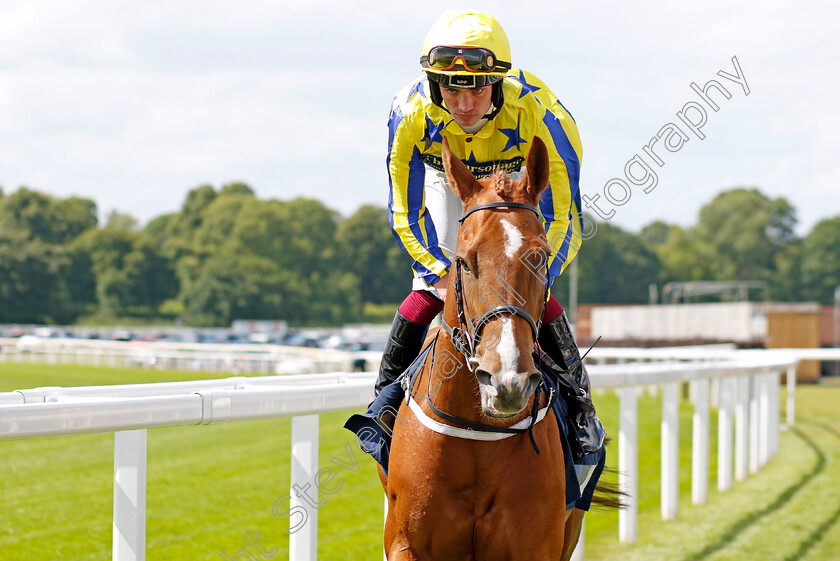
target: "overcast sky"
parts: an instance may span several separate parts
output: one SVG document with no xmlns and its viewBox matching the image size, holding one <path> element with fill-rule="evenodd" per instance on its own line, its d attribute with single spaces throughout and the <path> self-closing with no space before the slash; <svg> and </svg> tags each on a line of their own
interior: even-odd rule
<svg viewBox="0 0 840 561">
<path fill-rule="evenodd" d="M 669 122 L 685 127 L 675 114 L 689 101 L 701 101 L 689 84 L 716 79 L 732 94 L 730 100 L 712 92 L 721 109 L 708 112 L 703 141 L 693 134 L 677 153 L 657 149 L 664 165 L 655 167 L 659 184 L 648 194 L 637 186 L 623 206 L 603 205 L 615 211 L 612 223 L 635 231 L 656 218 L 685 225 L 694 223 L 699 208 L 722 189 L 753 185 L 772 197 L 785 197 L 797 208 L 801 235 L 819 220 L 840 214 L 840 8 L 836 2 L 528 2 L 476 2 L 468 6 L 435 1 L 411 2 L 146 0 L 0 0 L 0 183 L 7 194 L 24 185 L 62 197 L 76 195 L 95 199 L 102 214 L 115 209 L 145 221 L 179 209 L 188 190 L 204 183 L 248 182 L 261 198 L 317 197 L 347 217 L 363 204 L 385 205 L 388 196 L 385 163 L 388 112 L 393 94 L 419 73 L 420 46 L 430 25 L 446 8 L 467 7 L 493 12 L 509 34 L 514 65 L 532 71 L 545 81 L 575 117 L 583 142 L 582 192 L 601 196 L 610 178 L 623 178 L 625 165 Z M 750 91 L 716 74 L 721 70 L 734 75 L 732 56 L 736 56 Z"/>
</svg>

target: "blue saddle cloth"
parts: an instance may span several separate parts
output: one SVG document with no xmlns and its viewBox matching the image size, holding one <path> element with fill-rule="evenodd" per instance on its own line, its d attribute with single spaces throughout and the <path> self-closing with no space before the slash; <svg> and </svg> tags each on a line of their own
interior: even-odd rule
<svg viewBox="0 0 840 561">
<path fill-rule="evenodd" d="M 372 456 L 382 467 L 387 477 L 392 432 L 382 420 L 385 415 L 396 415 L 401 403 L 405 397 L 405 390 L 402 383 L 405 378 L 411 379 L 423 365 L 433 345 L 426 346 L 418 357 L 397 381 L 385 387 L 370 405 L 365 413 L 352 415 L 343 426 L 356 435 L 358 445 L 362 451 Z M 543 390 L 548 392 L 551 387 L 558 397 L 554 402 L 553 411 L 558 421 L 565 460 L 566 482 L 566 509 L 576 508 L 586 511 L 590 508 L 595 488 L 605 465 L 605 448 L 583 457 L 577 464 L 572 461 L 573 456 L 569 443 L 570 434 L 574 438 L 569 421 L 566 401 L 562 398 L 563 394 L 551 376 L 544 374 L 542 378 Z"/>
</svg>

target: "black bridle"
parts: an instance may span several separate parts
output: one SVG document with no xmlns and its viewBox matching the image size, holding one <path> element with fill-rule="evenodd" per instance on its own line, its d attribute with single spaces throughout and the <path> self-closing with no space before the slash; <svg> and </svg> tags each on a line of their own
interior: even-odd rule
<svg viewBox="0 0 840 561">
<path fill-rule="evenodd" d="M 467 316 L 464 304 L 463 289 L 461 274 L 462 259 L 455 257 L 455 293 L 458 321 L 457 327 L 450 327 L 444 318 L 442 325 L 447 332 L 454 347 L 465 356 L 468 370 L 472 373 L 478 362 L 475 356 L 476 337 L 480 335 L 482 328 L 494 318 L 506 314 L 518 315 L 526 320 L 531 328 L 534 341 L 536 345 L 542 317 L 538 321 L 523 307 L 513 304 L 501 304 L 487 311 L 475 323 Z M 531 443 L 536 453 L 541 454 L 533 433 L 533 428 L 537 418 L 540 401 L 541 384 L 537 384 L 531 415 L 531 424 L 526 428 L 517 428 L 502 427 L 469 420 L 446 413 L 433 404 L 429 395 L 426 399 L 432 411 L 442 419 L 461 424 L 472 429 L 485 432 L 517 433 L 528 432 Z M 476 205 L 463 213 L 459 220 L 460 224 L 475 211 L 500 208 L 519 208 L 532 211 L 541 220 L 541 214 L 536 206 L 524 203 L 508 202 L 496 202 Z M 556 394 L 553 388 L 549 388 L 548 409 L 552 407 L 556 398 Z M 546 283 L 546 296 L 549 287 Z"/>
<path fill-rule="evenodd" d="M 461 271 L 463 259 L 456 256 L 454 264 L 455 272 L 455 285 L 454 289 L 457 309 L 458 325 L 452 328 L 444 319 L 442 325 L 449 335 L 453 346 L 467 358 L 467 366 L 471 373 L 478 361 L 475 357 L 476 338 L 479 337 L 484 326 L 496 317 L 506 314 L 516 315 L 525 319 L 531 328 L 534 340 L 537 340 L 542 317 L 538 321 L 526 310 L 521 306 L 507 303 L 496 306 L 487 311 L 475 322 L 467 316 L 464 304 L 462 276 Z M 502 208 L 520 208 L 532 211 L 540 218 L 540 211 L 536 206 L 524 203 L 508 202 L 496 202 L 477 205 L 465 211 L 459 219 L 461 225 L 468 216 L 479 210 Z"/>
</svg>

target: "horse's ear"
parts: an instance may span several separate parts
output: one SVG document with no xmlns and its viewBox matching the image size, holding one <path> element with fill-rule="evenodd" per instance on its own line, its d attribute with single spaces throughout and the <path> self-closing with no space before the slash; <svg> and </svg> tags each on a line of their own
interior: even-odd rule
<svg viewBox="0 0 840 561">
<path fill-rule="evenodd" d="M 442 158 L 444 167 L 447 177 L 450 186 L 463 202 L 472 195 L 480 186 L 470 171 L 463 162 L 454 155 L 449 147 L 448 140 L 444 137 L 443 141 Z"/>
<path fill-rule="evenodd" d="M 548 186 L 550 170 L 548 152 L 544 143 L 539 137 L 535 136 L 528 154 L 526 162 L 526 170 L 523 178 L 522 183 L 529 195 L 537 198 L 542 191 Z"/>
</svg>

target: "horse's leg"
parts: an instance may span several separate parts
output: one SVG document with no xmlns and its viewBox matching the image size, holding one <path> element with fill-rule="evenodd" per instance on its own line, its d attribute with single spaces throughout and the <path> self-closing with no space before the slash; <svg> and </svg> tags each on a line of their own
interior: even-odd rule
<svg viewBox="0 0 840 561">
<path fill-rule="evenodd" d="M 386 559 L 390 560 L 399 558 L 394 555 L 393 551 L 395 544 L 395 533 L 396 522 L 393 517 L 393 513 L 389 511 L 386 516 L 383 538 L 383 544 L 386 555 Z M 385 474 L 381 466 L 377 464 L 377 471 L 386 496 L 388 496 L 388 478 Z"/>
<path fill-rule="evenodd" d="M 387 561 L 418 561 L 417 557 L 409 547 L 408 542 L 404 533 L 398 529 L 399 524 L 393 512 L 389 510 L 384 529 L 384 547 Z"/>
<path fill-rule="evenodd" d="M 563 550 L 560 561 L 569 561 L 579 540 L 582 525 L 585 512 L 579 509 L 569 509 L 567 513 L 564 529 L 564 541 Z"/>
</svg>

